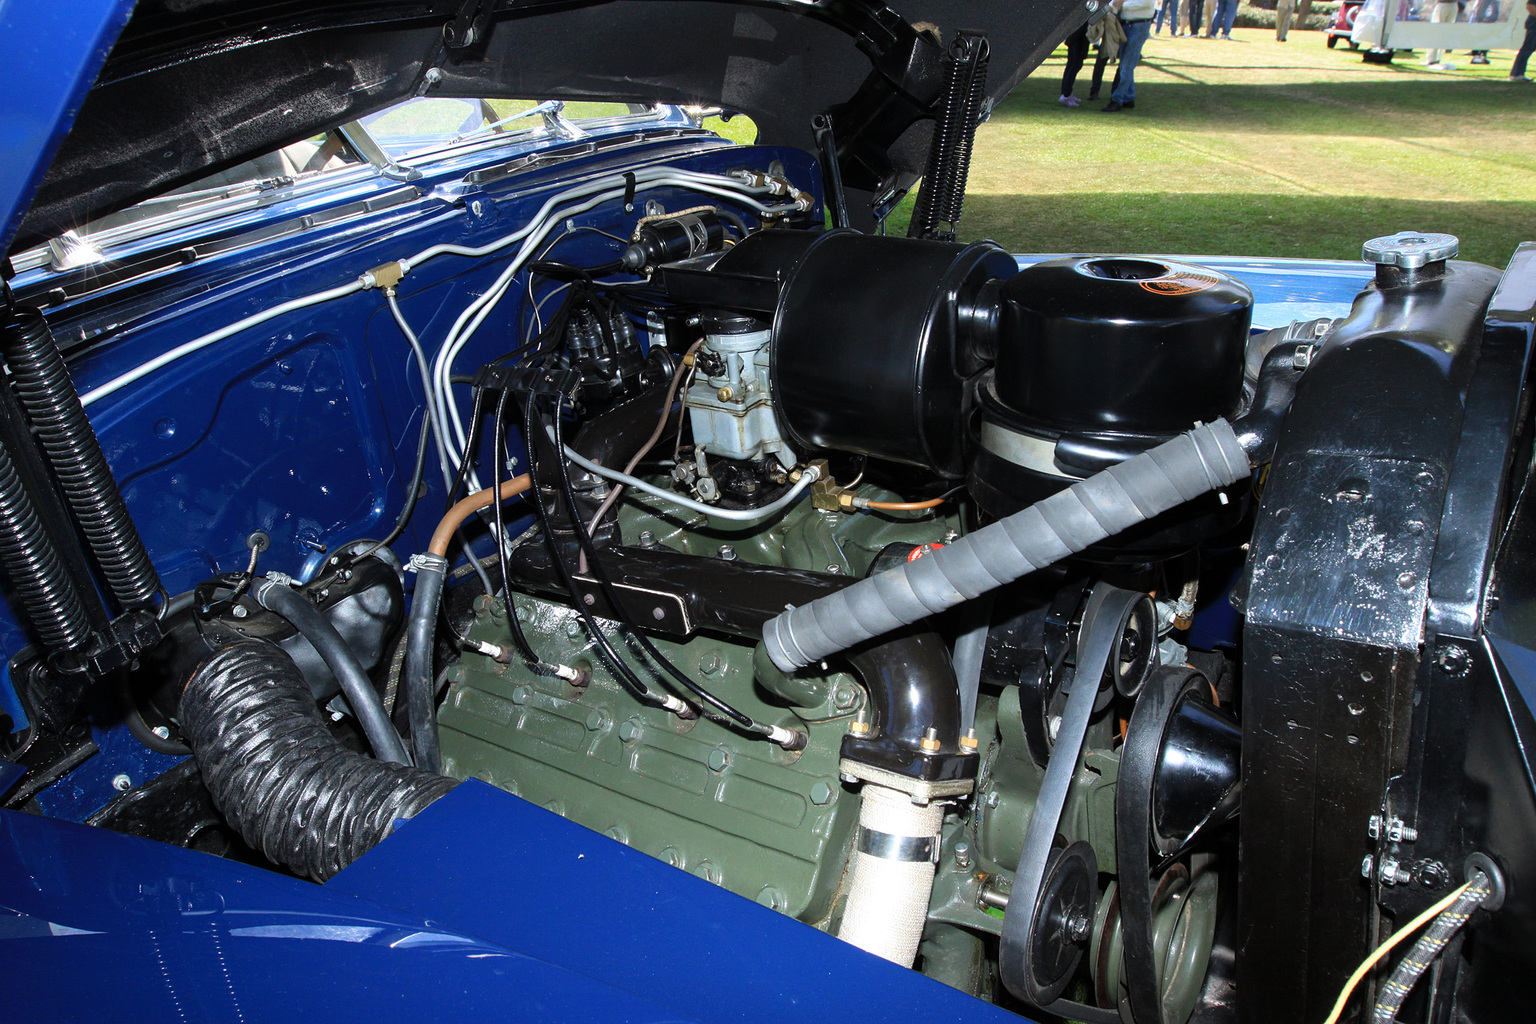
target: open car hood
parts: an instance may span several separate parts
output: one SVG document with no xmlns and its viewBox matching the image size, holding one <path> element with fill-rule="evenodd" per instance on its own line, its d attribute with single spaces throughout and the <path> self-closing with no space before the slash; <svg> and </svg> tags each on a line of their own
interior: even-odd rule
<svg viewBox="0 0 1536 1024">
<path fill-rule="evenodd" d="M 942 79 L 942 46 L 960 29 L 987 34 L 991 54 L 987 91 L 994 101 L 1007 93 L 1098 5 L 1092 0 L 896 0 L 890 8 L 868 0 L 614 0 L 582 3 L 571 0 L 462 0 L 458 2 L 146 0 L 135 7 L 61 143 L 62 122 L 53 135 L 57 150 L 22 219 L 5 210 L 6 248 L 31 245 L 109 212 L 416 95 L 663 102 L 719 106 L 749 115 L 760 129 L 760 142 L 813 149 L 812 117 L 831 112 L 855 220 L 866 219 L 872 196 L 908 186 L 920 175 Z"/>
</svg>

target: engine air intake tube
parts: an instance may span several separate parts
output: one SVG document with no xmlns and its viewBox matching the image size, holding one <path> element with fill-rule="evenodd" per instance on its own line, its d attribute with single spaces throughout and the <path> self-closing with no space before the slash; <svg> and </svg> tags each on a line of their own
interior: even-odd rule
<svg viewBox="0 0 1536 1024">
<path fill-rule="evenodd" d="M 50 330 L 43 316 L 35 310 L 22 310 L 15 326 L 0 332 L 0 343 L 19 399 L 56 474 L 63 491 L 120 610 L 148 606 L 163 588 L 132 520 Z"/>
<path fill-rule="evenodd" d="M 1228 421 L 1219 419 L 1118 464 L 915 561 L 867 578 L 841 591 L 780 613 L 764 627 L 764 645 L 774 664 L 790 672 L 966 601 L 1080 552 L 1094 544 L 1204 494 L 1235 483 L 1250 474 L 1249 458 Z"/>
<path fill-rule="evenodd" d="M 301 674 L 283 651 L 266 643 L 246 642 L 220 650 L 192 675 L 180 699 L 180 721 L 215 805 L 242 837 L 269 858 L 319 882 L 330 878 L 391 833 L 398 819 L 411 818 L 455 786 L 457 781 L 404 765 L 372 759 L 343 747 L 330 733 Z"/>
</svg>

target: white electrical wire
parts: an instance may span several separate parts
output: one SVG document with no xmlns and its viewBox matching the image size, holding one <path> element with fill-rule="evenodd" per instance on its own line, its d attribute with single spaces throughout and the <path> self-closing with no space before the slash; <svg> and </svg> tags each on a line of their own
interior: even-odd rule
<svg viewBox="0 0 1536 1024">
<path fill-rule="evenodd" d="M 736 522 L 751 523 L 767 518 L 789 506 L 821 475 L 816 466 L 807 467 L 800 478 L 787 493 L 769 504 L 755 509 L 738 510 L 722 509 L 691 499 L 625 473 L 602 466 L 584 457 L 566 445 L 563 450 L 566 457 L 575 464 L 593 474 L 644 492 L 686 509 L 720 519 Z"/>
</svg>

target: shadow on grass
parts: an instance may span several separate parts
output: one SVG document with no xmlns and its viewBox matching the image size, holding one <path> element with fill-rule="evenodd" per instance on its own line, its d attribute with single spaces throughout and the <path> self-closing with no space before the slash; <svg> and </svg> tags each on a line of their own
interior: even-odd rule
<svg viewBox="0 0 1536 1024">
<path fill-rule="evenodd" d="M 1460 258 L 1504 267 L 1519 242 L 1536 239 L 1536 198 L 1529 202 L 1448 202 L 1347 197 L 1144 193 L 1102 195 L 1080 194 L 968 195 L 960 228 L 963 240 L 991 238 L 1014 252 L 1141 252 L 1358 259 L 1364 240 L 1403 230 L 1450 232 L 1461 239 Z"/>
<path fill-rule="evenodd" d="M 1530 87 L 1497 80 L 1468 79 L 1227 84 L 1156 80 L 1139 74 L 1136 119 L 1167 127 L 1282 134 L 1379 135 L 1400 138 L 1444 136 L 1460 122 L 1474 119 L 1485 129 L 1493 120 L 1498 128 L 1513 131 L 1536 131 L 1536 110 Z M 993 120 L 1002 126 L 1082 115 L 1087 106 L 1071 112 L 1057 103 L 1061 74 L 1048 65 L 1038 70 L 993 111 Z M 1114 66 L 1107 68 L 1103 96 L 1107 96 Z M 1179 75 L 1182 64 L 1169 61 L 1165 69 Z M 1087 88 L 1088 74 L 1078 77 L 1079 93 Z M 1166 62 L 1150 60 L 1146 67 L 1161 69 Z"/>
</svg>

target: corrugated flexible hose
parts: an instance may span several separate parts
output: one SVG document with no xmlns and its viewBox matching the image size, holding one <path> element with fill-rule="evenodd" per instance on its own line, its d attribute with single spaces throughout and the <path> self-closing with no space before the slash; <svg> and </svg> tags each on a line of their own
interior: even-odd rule
<svg viewBox="0 0 1536 1024">
<path fill-rule="evenodd" d="M 1083 551 L 1089 547 L 1211 491 L 1230 485 L 1250 475 L 1249 458 L 1228 421 L 1218 419 L 1103 471 L 923 557 L 776 616 L 764 628 L 765 649 L 782 671 L 793 671 L 943 611 Z"/>
<path fill-rule="evenodd" d="M 62 489 L 120 610 L 147 607 L 161 591 L 161 583 L 133 522 L 51 332 L 42 314 L 32 310 L 20 311 L 16 328 L 0 332 L 0 344 L 19 400 L 38 437 Z"/>
<path fill-rule="evenodd" d="M 51 650 L 69 650 L 84 644 L 90 637 L 90 623 L 81 596 L 40 518 L 8 450 L 0 443 L 0 564 L 43 643 Z"/>
<path fill-rule="evenodd" d="M 180 699 L 180 721 L 214 803 L 244 840 L 269 858 L 319 882 L 330 878 L 392 832 L 398 820 L 411 818 L 455 786 L 455 780 L 395 763 L 376 760 L 344 748 L 328 729 L 301 674 L 285 653 L 267 643 L 247 642 L 218 651 L 192 675 Z"/>
</svg>

